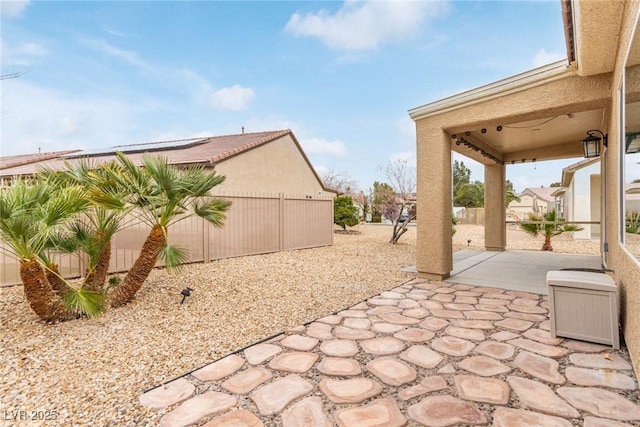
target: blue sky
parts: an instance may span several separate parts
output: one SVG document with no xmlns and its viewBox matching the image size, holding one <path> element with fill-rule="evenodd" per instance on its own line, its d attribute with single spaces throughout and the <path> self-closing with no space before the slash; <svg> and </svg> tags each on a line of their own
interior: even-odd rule
<svg viewBox="0 0 640 427">
<path fill-rule="evenodd" d="M 1 156 L 78 148 L 86 149 L 199 136 L 239 133 L 243 125 L 247 132 L 292 128 L 319 174 L 329 169 L 349 174 L 365 192 L 375 180 L 384 179 L 379 168 L 391 159 L 404 158 L 415 162 L 415 130 L 406 110 L 531 69 L 566 57 L 560 1 L 507 1 L 275 2 L 161 1 L 157 2 L 23 1 L 2 2 L 1 73 L 26 72 L 21 77 L 2 81 Z M 577 160 L 507 166 L 507 176 L 519 190 L 560 180 L 562 167 Z M 471 167 L 473 180 L 483 180 L 482 168 L 461 157 Z"/>
</svg>

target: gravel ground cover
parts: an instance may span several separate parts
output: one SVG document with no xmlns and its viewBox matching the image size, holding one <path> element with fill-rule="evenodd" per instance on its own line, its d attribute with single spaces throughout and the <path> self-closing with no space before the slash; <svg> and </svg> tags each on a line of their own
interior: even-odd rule
<svg viewBox="0 0 640 427">
<path fill-rule="evenodd" d="M 49 415 L 50 421 L 17 421 L 15 425 L 156 425 L 158 413 L 138 405 L 138 397 L 142 391 L 187 373 L 238 349 L 295 326 L 338 311 L 409 280 L 412 276 L 399 272 L 400 268 L 415 264 L 416 229 L 412 226 L 396 246 L 388 243 L 391 231 L 389 226 L 361 225 L 359 234 L 335 234 L 334 246 L 222 260 L 206 264 L 187 265 L 182 273 L 170 275 L 164 270 L 155 270 L 132 303 L 96 319 L 84 319 L 51 326 L 39 323 L 26 304 L 21 287 L 0 288 L 0 415 L 16 414 L 12 411 Z M 483 230 L 481 226 L 459 225 L 454 238 L 454 249 L 483 248 Z M 599 253 L 599 242 L 574 242 L 565 235 L 553 239 L 556 252 Z M 529 237 L 519 230 L 508 231 L 508 249 L 539 250 L 543 240 Z M 187 286 L 194 288 L 193 294 L 182 305 L 180 291 Z"/>
</svg>

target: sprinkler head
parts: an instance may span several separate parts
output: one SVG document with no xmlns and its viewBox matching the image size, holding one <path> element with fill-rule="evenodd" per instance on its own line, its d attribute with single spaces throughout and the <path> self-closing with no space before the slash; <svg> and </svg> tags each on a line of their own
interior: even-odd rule
<svg viewBox="0 0 640 427">
<path fill-rule="evenodd" d="M 183 297 L 181 301 L 181 304 L 183 304 L 186 298 L 191 295 L 191 292 L 195 290 L 194 289 L 189 287 L 187 287 L 181 291 L 181 294 Z"/>
</svg>

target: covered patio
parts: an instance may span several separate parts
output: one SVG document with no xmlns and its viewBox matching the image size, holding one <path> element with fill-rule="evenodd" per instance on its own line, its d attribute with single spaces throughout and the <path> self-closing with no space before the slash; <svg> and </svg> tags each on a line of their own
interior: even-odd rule
<svg viewBox="0 0 640 427">
<path fill-rule="evenodd" d="M 530 260 L 520 254 L 506 252 L 505 179 L 507 166 L 549 160 L 585 157 L 582 141 L 593 135 L 599 150 L 602 184 L 601 199 L 600 256 L 588 261 L 593 268 L 605 268 L 616 283 L 620 300 L 621 325 L 636 371 L 640 366 L 640 320 L 634 315 L 640 308 L 640 261 L 625 244 L 625 158 L 637 139 L 640 117 L 638 106 L 640 98 L 640 33 L 637 29 L 640 2 L 606 2 L 586 0 L 562 1 L 567 49 L 567 59 L 456 95 L 411 109 L 409 113 L 416 125 L 418 182 L 418 234 L 416 268 L 419 278 L 477 284 L 483 270 L 500 286 L 500 277 L 513 275 L 522 279 L 533 279 L 541 293 L 545 290 Z M 450 229 L 452 200 L 452 152 L 457 152 L 484 165 L 485 205 L 485 253 L 454 261 Z M 553 268 L 564 264 L 556 257 Z"/>
</svg>

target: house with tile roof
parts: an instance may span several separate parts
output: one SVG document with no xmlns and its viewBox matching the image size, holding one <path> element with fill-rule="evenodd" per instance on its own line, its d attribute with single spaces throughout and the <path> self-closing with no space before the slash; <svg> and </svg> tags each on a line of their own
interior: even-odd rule
<svg viewBox="0 0 640 427">
<path fill-rule="evenodd" d="M 133 162 L 141 165 L 144 154 L 161 155 L 166 157 L 169 163 L 177 165 L 202 164 L 207 167 L 215 167 L 217 172 L 228 177 L 221 188 L 226 192 L 263 193 L 280 193 L 300 195 L 308 198 L 330 196 L 334 194 L 334 190 L 326 189 L 304 152 L 292 131 L 288 129 L 282 130 L 196 138 L 116 146 L 103 149 L 65 151 L 5 157 L 0 157 L 0 179 L 5 183 L 15 176 L 33 175 L 42 169 L 63 170 L 66 162 L 72 163 L 85 158 L 96 164 L 113 159 L 116 152 L 124 152 Z"/>
<path fill-rule="evenodd" d="M 520 201 L 513 200 L 507 207 L 507 214 L 514 219 L 526 219 L 528 214 L 532 212 L 542 215 L 556 208 L 556 198 L 552 195 L 557 189 L 557 187 L 528 187 L 518 195 Z"/>
<path fill-rule="evenodd" d="M 0 158 L 0 181 L 6 186 L 17 176 L 32 176 L 42 169 L 63 170 L 67 164 L 87 160 L 96 165 L 115 158 L 115 152 L 123 152 L 135 164 L 141 165 L 145 154 L 165 156 L 169 164 L 184 166 L 196 164 L 215 169 L 217 173 L 226 176 L 225 182 L 213 190 L 215 194 L 232 202 L 223 228 L 215 228 L 196 216 L 170 227 L 169 239 L 189 249 L 189 262 L 208 262 L 217 259 L 331 245 L 333 241 L 333 198 L 336 192 L 324 186 L 292 131 L 283 130 L 208 137 L 118 146 L 101 149 L 64 151 L 5 157 Z M 148 232 L 146 224 L 133 220 L 127 228 L 118 232 L 112 240 L 112 254 L 109 272 L 122 272 L 130 268 Z M 17 262 L 3 253 L 0 242 L 0 284 L 19 283 L 19 270 Z M 85 269 L 77 257 L 64 255 L 58 263 L 64 275 L 72 277 Z"/>
</svg>

